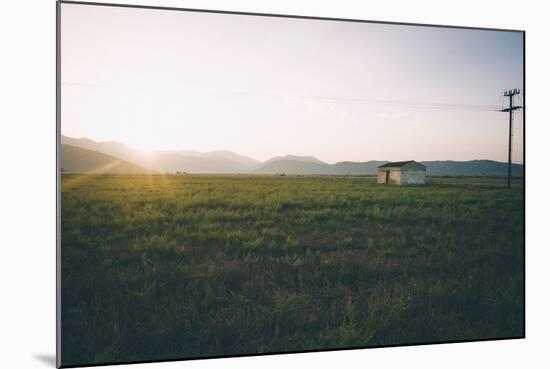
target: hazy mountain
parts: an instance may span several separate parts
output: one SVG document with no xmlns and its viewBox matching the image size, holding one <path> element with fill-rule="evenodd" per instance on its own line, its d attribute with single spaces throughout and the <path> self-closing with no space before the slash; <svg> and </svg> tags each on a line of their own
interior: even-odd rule
<svg viewBox="0 0 550 369">
<path fill-rule="evenodd" d="M 248 172 L 254 168 L 260 161 L 228 151 L 216 151 L 204 153 L 190 150 L 156 151 L 145 154 L 140 151 L 114 141 L 98 142 L 85 138 L 73 138 L 66 136 L 61 136 L 61 143 L 70 145 L 106 154 L 129 162 L 142 167 L 157 171 L 168 172 L 213 173 L 239 173 Z"/>
<path fill-rule="evenodd" d="M 261 163 L 261 167 L 269 164 L 273 162 L 284 160 L 293 161 L 297 161 L 309 163 L 314 163 L 318 164 L 327 165 L 328 164 L 312 156 L 304 156 L 290 155 L 287 155 L 283 156 L 277 156 L 270 159 Z"/>
<path fill-rule="evenodd" d="M 284 159 L 269 162 L 254 170 L 254 173 L 269 174 L 285 173 L 286 174 L 332 174 L 330 165 L 325 163 L 319 164 L 321 163 Z"/>
<path fill-rule="evenodd" d="M 242 173 L 249 172 L 255 165 L 242 164 L 242 161 L 238 161 L 230 157 L 222 155 L 214 155 L 210 156 L 204 155 L 195 156 L 179 154 L 178 152 L 164 151 L 159 151 L 149 155 L 146 161 L 142 161 L 144 166 L 155 170 L 166 172 L 171 172 L 206 173 Z"/>
<path fill-rule="evenodd" d="M 198 151 L 192 150 L 179 150 L 167 151 L 163 151 L 156 151 L 158 152 L 170 152 L 179 154 L 184 156 L 199 157 L 200 157 L 204 155 L 204 153 Z"/>
<path fill-rule="evenodd" d="M 430 161 L 422 162 L 426 167 L 427 175 L 438 176 L 507 176 L 508 164 L 506 163 L 489 160 L 472 160 L 470 161 Z M 523 176 L 523 165 L 517 164 L 512 164 L 512 175 L 517 176 Z"/>
<path fill-rule="evenodd" d="M 231 151 L 226 150 L 222 150 L 209 152 L 202 152 L 191 150 L 179 150 L 175 151 L 161 151 L 164 153 L 169 153 L 167 152 L 176 153 L 188 157 L 197 157 L 213 159 L 218 160 L 227 160 L 238 163 L 242 165 L 251 167 L 260 163 L 258 160 L 245 156 L 237 154 Z"/>
<path fill-rule="evenodd" d="M 87 138 L 73 138 L 61 135 L 61 143 L 86 149 L 102 153 L 136 164 L 143 159 L 143 154 L 138 150 L 132 148 L 120 143 L 113 141 L 97 142 Z"/>
<path fill-rule="evenodd" d="M 61 144 L 61 165 L 62 171 L 72 173 L 87 173 L 110 174 L 142 174 L 153 173 L 152 171 L 106 154 L 65 144 Z"/>
<path fill-rule="evenodd" d="M 145 154 L 140 151 L 114 141 L 98 142 L 85 138 L 74 138 L 62 136 L 61 143 L 108 155 L 112 159 L 118 159 L 128 164 L 132 164 L 142 171 L 147 169 L 162 172 L 215 173 L 253 173 L 270 174 L 283 173 L 287 174 L 360 175 L 376 175 L 378 167 L 388 161 L 378 161 L 356 162 L 346 161 L 333 164 L 326 163 L 312 156 L 300 156 L 292 155 L 278 156 L 263 162 L 228 151 L 222 151 L 203 152 L 187 150 L 159 151 Z M 507 163 L 488 160 L 473 160 L 469 161 L 429 161 L 421 162 L 427 167 L 427 175 L 438 176 L 505 176 L 507 172 Z M 519 177 L 523 174 L 523 165 L 513 163 L 512 174 Z"/>
<path fill-rule="evenodd" d="M 354 162 L 346 161 L 344 162 L 340 162 L 332 165 L 332 169 L 333 173 L 337 174 L 352 175 L 361 175 L 376 174 L 378 166 L 387 163 L 384 161 L 378 161 L 358 162 Z"/>
<path fill-rule="evenodd" d="M 314 162 L 310 161 L 300 161 L 296 160 L 280 159 L 281 160 L 268 161 L 255 170 L 253 171 L 256 173 L 271 174 L 281 173 L 290 174 L 312 174 L 335 175 L 361 175 L 376 174 L 378 166 L 386 163 L 382 161 L 356 162 L 341 162 L 334 164 L 329 164 L 319 161 Z"/>
<path fill-rule="evenodd" d="M 349 162 L 340 162 L 335 164 L 299 162 L 301 161 L 281 159 L 283 160 L 277 160 L 261 166 L 254 171 L 255 173 L 272 174 L 280 173 L 291 174 L 313 174 L 336 175 L 376 175 L 378 166 L 387 163 L 387 161 Z M 507 175 L 507 163 L 498 162 L 489 160 L 473 160 L 471 161 L 428 161 L 422 162 L 426 167 L 427 175 L 436 176 L 503 176 Z M 512 174 L 520 177 L 523 173 L 523 166 L 519 164 L 512 164 Z"/>
<path fill-rule="evenodd" d="M 202 156 L 210 159 L 227 160 L 235 162 L 245 166 L 253 167 L 261 162 L 257 160 L 246 156 L 237 154 L 231 151 L 223 150 L 221 151 L 215 151 L 203 153 Z"/>
</svg>

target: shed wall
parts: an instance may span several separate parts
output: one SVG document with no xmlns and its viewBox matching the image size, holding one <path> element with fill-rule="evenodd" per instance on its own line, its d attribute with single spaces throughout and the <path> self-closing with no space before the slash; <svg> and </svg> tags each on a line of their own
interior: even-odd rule
<svg viewBox="0 0 550 369">
<path fill-rule="evenodd" d="M 394 184 L 398 185 L 401 184 L 401 170 L 398 168 L 393 168 L 389 169 L 379 169 L 378 171 L 377 182 L 381 184 L 385 184 L 386 182 L 386 172 L 390 172 L 389 179 L 389 184 Z"/>
<path fill-rule="evenodd" d="M 401 184 L 406 185 L 422 185 L 426 183 L 425 176 L 425 171 L 421 170 L 416 170 L 412 171 L 403 171 L 401 174 Z"/>
</svg>

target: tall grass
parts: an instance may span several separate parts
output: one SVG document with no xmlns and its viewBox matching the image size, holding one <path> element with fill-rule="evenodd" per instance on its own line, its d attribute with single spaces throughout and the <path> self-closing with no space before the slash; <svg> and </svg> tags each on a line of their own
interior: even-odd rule
<svg viewBox="0 0 550 369">
<path fill-rule="evenodd" d="M 434 179 L 427 187 L 392 187 L 375 184 L 371 178 L 236 176 L 114 176 L 98 175 L 62 189 L 62 352 L 64 365 L 351 347 L 523 336 L 523 189 L 519 183 L 510 191 L 493 179 Z M 70 183 L 73 176 L 64 174 L 62 182 Z"/>
</svg>

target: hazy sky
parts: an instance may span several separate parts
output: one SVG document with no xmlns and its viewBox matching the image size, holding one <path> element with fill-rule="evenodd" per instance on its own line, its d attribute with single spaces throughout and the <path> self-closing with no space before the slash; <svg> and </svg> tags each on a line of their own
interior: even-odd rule
<svg viewBox="0 0 550 369">
<path fill-rule="evenodd" d="M 508 115 L 500 112 L 425 108 L 415 103 L 496 105 L 504 90 L 523 87 L 523 41 L 520 33 L 233 15 L 62 4 L 62 133 L 69 136 L 118 141 L 140 149 L 230 150 L 262 160 L 283 154 L 312 155 L 327 162 L 381 160 L 491 159 L 507 161 Z M 523 121 L 521 113 L 515 113 L 513 162 L 523 162 Z M 403 104 L 374 103 L 370 100 L 407 102 Z"/>
</svg>

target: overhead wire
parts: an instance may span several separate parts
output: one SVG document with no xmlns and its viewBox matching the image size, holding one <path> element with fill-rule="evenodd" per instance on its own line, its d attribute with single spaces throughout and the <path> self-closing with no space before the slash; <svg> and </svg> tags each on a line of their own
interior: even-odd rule
<svg viewBox="0 0 550 369">
<path fill-rule="evenodd" d="M 401 108 L 411 108 L 470 111 L 493 112 L 501 110 L 500 104 L 503 98 L 501 95 L 496 105 L 480 104 L 465 104 L 451 103 L 395 100 L 369 99 L 358 98 L 338 97 L 312 96 L 304 95 L 291 95 L 275 93 L 250 92 L 230 91 L 219 91 L 214 91 L 215 94 L 227 95 L 225 94 L 234 95 L 256 97 L 265 97 L 298 99 L 316 101 L 324 101 L 330 103 L 360 105 L 368 105 L 383 106 Z M 83 87 L 96 88 L 125 88 L 118 86 L 111 86 L 99 84 L 83 83 L 62 83 L 62 85 Z M 134 86 L 131 90 L 135 90 Z"/>
</svg>

